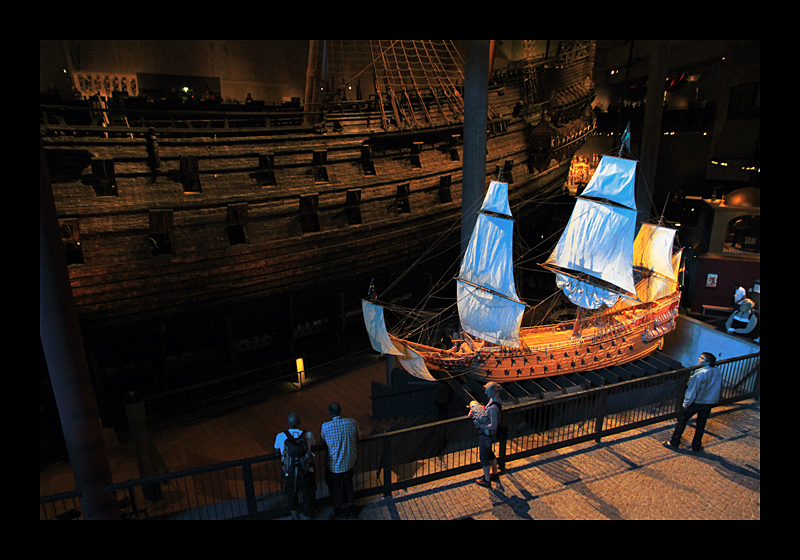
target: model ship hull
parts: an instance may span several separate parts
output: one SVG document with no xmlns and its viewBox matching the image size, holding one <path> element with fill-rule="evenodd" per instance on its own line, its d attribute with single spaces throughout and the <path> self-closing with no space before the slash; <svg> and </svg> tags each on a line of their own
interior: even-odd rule
<svg viewBox="0 0 800 560">
<path fill-rule="evenodd" d="M 539 378 L 576 372 L 597 370 L 627 363 L 644 357 L 659 348 L 664 335 L 674 329 L 681 293 L 677 292 L 660 300 L 604 315 L 594 325 L 589 322 L 582 328 L 580 337 L 573 337 L 573 321 L 553 325 L 520 329 L 520 348 L 486 345 L 477 352 L 470 351 L 463 347 L 443 350 L 406 341 L 404 343 L 421 355 L 432 376 L 444 378 L 467 374 L 485 381 L 504 382 Z"/>
</svg>

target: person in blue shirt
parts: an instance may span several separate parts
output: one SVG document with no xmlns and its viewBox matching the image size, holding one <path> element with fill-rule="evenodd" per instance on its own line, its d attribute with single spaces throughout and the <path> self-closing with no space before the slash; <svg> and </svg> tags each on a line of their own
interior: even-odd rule
<svg viewBox="0 0 800 560">
<path fill-rule="evenodd" d="M 357 451 L 357 442 L 361 436 L 360 428 L 355 419 L 342 417 L 340 403 L 332 402 L 329 406 L 330 421 L 323 423 L 321 430 L 321 439 L 328 446 L 326 480 L 329 486 L 333 504 L 335 517 L 345 515 L 351 518 L 357 518 L 357 513 L 354 503 L 354 496 L 353 477 Z"/>
<path fill-rule="evenodd" d="M 674 431 L 670 440 L 663 443 L 665 447 L 678 450 L 687 422 L 692 416 L 697 415 L 694 434 L 691 445 L 692 451 L 697 452 L 702 451 L 702 439 L 705 431 L 705 427 L 713 406 L 719 402 L 722 383 L 722 372 L 715 366 L 716 358 L 711 352 L 703 352 L 698 359 L 698 364 L 702 366 L 691 375 L 684 397 L 683 405 L 678 412 L 677 422 Z"/>
</svg>

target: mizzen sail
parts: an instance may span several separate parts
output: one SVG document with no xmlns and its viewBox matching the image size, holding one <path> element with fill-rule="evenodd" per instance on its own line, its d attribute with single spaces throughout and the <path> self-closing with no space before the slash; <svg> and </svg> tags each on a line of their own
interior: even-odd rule
<svg viewBox="0 0 800 560">
<path fill-rule="evenodd" d="M 637 293 L 640 300 L 644 302 L 655 301 L 675 291 L 676 281 L 676 274 L 673 268 L 673 244 L 676 230 L 651 224 L 643 223 L 634 243 L 634 254 L 633 267 L 644 272 L 645 279 L 637 285 Z"/>
</svg>

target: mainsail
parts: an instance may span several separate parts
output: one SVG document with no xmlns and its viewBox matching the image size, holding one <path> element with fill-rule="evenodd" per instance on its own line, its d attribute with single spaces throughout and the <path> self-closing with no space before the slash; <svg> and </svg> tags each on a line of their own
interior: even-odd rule
<svg viewBox="0 0 800 560">
<path fill-rule="evenodd" d="M 557 284 L 574 305 L 587 309 L 596 309 L 603 305 L 612 306 L 620 296 L 636 298 L 636 292 L 632 268 L 636 213 L 634 189 L 636 161 L 604 156 L 587 187 L 577 200 L 568 224 L 557 245 L 544 266 L 556 272 Z"/>
<path fill-rule="evenodd" d="M 457 293 L 459 317 L 464 331 L 485 341 L 507 346 L 519 347 L 519 332 L 525 305 L 518 297 L 515 286 L 513 267 L 513 221 L 508 201 L 508 184 L 496 181 L 491 181 L 463 259 L 457 282 Z"/>
</svg>

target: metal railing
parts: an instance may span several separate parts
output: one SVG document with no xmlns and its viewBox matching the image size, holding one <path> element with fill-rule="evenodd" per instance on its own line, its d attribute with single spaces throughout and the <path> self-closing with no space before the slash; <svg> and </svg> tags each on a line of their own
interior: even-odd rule
<svg viewBox="0 0 800 560">
<path fill-rule="evenodd" d="M 506 406 L 503 410 L 503 420 L 507 433 L 495 446 L 500 463 L 590 441 L 673 418 L 682 401 L 686 382 L 696 366 L 550 398 Z M 279 457 L 273 454 L 110 485 L 105 490 L 107 497 L 118 502 L 122 519 L 268 519 L 288 515 Z M 354 483 L 357 497 L 381 494 L 389 495 L 394 491 L 479 468 L 476 433 L 471 421 L 465 418 L 456 418 L 366 437 L 359 441 Z M 760 396 L 760 357 L 759 353 L 717 362 L 723 373 L 722 406 Z M 40 498 L 40 519 L 81 519 L 79 492 L 74 492 Z M 317 445 L 314 449 L 318 502 L 324 505 L 330 498 L 327 485 L 322 482 L 327 448 Z"/>
</svg>

